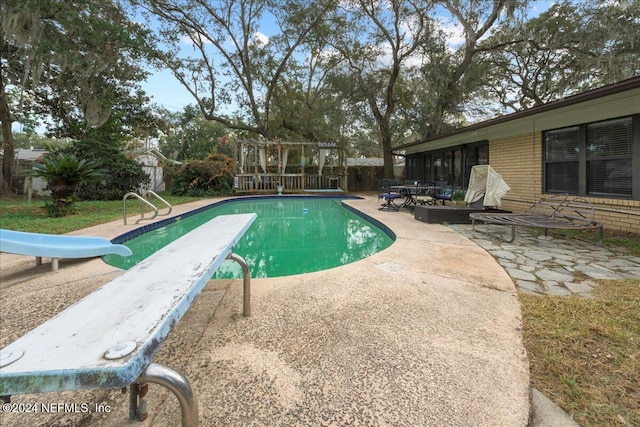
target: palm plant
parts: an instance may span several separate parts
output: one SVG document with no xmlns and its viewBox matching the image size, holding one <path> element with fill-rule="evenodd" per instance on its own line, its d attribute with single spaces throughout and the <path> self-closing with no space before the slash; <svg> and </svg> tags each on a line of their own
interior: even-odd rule
<svg viewBox="0 0 640 427">
<path fill-rule="evenodd" d="M 51 153 L 45 158 L 44 163 L 35 163 L 30 175 L 43 178 L 47 180 L 49 188 L 52 194 L 53 204 L 47 205 L 48 215 L 54 217 L 65 216 L 73 211 L 73 204 L 75 200 L 75 194 L 80 184 L 84 182 L 94 182 L 100 180 L 104 175 L 105 171 L 99 168 L 96 162 L 84 159 L 80 159 L 72 154 Z"/>
</svg>

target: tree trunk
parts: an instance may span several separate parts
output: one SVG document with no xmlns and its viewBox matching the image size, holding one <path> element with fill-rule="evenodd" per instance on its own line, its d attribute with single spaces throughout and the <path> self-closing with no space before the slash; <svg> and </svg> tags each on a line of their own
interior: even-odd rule
<svg viewBox="0 0 640 427">
<path fill-rule="evenodd" d="M 64 180 L 50 180 L 48 184 L 52 194 L 53 203 L 48 212 L 50 217 L 63 217 L 73 213 L 74 209 L 75 195 L 80 183 L 69 183 Z"/>
<path fill-rule="evenodd" d="M 13 164 L 14 158 L 15 142 L 12 131 L 12 124 L 13 120 L 10 113 L 7 94 L 5 90 L 5 85 L 0 72 L 0 119 L 2 130 L 2 142 L 0 146 L 4 151 L 2 169 L 0 173 L 0 191 L 3 195 L 12 193 L 11 183 L 13 175 Z"/>
<path fill-rule="evenodd" d="M 391 115 L 390 113 L 393 109 L 393 103 L 387 105 L 387 114 L 383 115 L 380 111 L 376 103 L 376 98 L 375 97 L 369 97 L 368 101 L 373 115 L 379 130 L 380 138 L 380 142 L 382 147 L 384 167 L 384 179 L 394 179 L 395 177 L 392 149 L 392 132 L 391 132 L 389 119 Z"/>
<path fill-rule="evenodd" d="M 385 135 L 382 135 L 382 141 L 384 168 L 384 177 L 388 179 L 395 179 L 395 174 L 392 150 L 391 143 L 391 134 L 389 133 Z"/>
</svg>

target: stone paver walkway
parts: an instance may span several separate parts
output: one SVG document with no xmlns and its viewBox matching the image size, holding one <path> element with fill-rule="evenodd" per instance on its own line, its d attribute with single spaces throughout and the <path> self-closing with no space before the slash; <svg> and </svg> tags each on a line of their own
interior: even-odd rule
<svg viewBox="0 0 640 427">
<path fill-rule="evenodd" d="M 557 239 L 543 235 L 539 229 L 518 228 L 515 240 L 511 243 L 504 242 L 499 237 L 472 229 L 472 225 L 449 225 L 450 228 L 469 238 L 489 252 L 505 269 L 511 277 L 519 290 L 535 294 L 566 295 L 576 294 L 587 297 L 591 296 L 591 291 L 596 284 L 595 279 L 620 279 L 631 278 L 640 279 L 640 258 L 616 252 L 604 245 L 600 246 L 593 243 L 576 239 Z M 496 226 L 492 229 L 482 225 L 482 230 L 488 230 L 497 234 L 505 231 L 504 227 Z"/>
</svg>

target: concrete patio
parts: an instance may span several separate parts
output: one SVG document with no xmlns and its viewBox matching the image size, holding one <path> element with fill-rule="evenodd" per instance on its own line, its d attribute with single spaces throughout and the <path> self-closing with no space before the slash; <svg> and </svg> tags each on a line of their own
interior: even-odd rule
<svg viewBox="0 0 640 427">
<path fill-rule="evenodd" d="M 528 363 L 522 340 L 520 310 L 514 282 L 489 253 L 462 235 L 442 225 L 421 223 L 403 212 L 379 212 L 375 196 L 346 202 L 388 225 L 398 238 L 391 247 L 366 259 L 334 269 L 288 277 L 252 280 L 252 317 L 241 317 L 241 280 L 211 281 L 156 355 L 155 361 L 186 374 L 198 395 L 201 426 L 321 426 L 367 425 L 377 426 L 527 426 L 531 410 Z M 59 273 L 52 273 L 48 264 L 36 267 L 32 258 L 0 254 L 0 348 L 121 273 L 99 260 L 61 260 Z M 56 402 L 89 406 L 87 411 L 70 411 L 72 405 L 57 413 L 4 414 L 0 419 L 1 426 L 124 426 L 179 426 L 180 412 L 176 398 L 161 387 L 152 385 L 148 397 L 149 417 L 143 422 L 128 422 L 128 396 L 119 390 L 71 392 L 13 396 L 12 403 Z M 137 227 L 121 220 L 73 233 L 111 238 Z M 212 202 L 211 200 L 173 207 L 175 215 Z"/>
</svg>

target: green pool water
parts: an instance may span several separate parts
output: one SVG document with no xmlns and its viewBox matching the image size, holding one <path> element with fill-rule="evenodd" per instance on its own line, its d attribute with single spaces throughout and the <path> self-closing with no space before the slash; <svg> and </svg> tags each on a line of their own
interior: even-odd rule
<svg viewBox="0 0 640 427">
<path fill-rule="evenodd" d="M 252 277 L 277 277 L 323 270 L 347 264 L 365 258 L 390 246 L 394 239 L 379 227 L 343 206 L 339 198 L 303 197 L 268 197 L 262 198 L 236 199 L 216 204 L 193 215 L 185 216 L 180 219 L 122 242 L 132 250 L 133 255 L 129 257 L 110 255 L 103 257 L 106 263 L 126 270 L 179 237 L 218 215 L 255 212 L 258 217 L 233 251 L 243 257 L 250 266 Z M 235 262 L 225 261 L 213 278 L 242 278 L 241 267 Z M 216 236 L 211 236 L 212 242 Z"/>
</svg>

